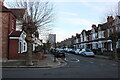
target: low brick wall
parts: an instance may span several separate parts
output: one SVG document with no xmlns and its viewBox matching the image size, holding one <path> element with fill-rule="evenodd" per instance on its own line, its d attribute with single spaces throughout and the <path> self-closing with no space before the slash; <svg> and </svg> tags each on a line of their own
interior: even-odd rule
<svg viewBox="0 0 120 80">
<path fill-rule="evenodd" d="M 42 53 L 43 55 L 42 55 L 39 53 L 33 53 L 32 60 L 41 60 L 47 57 L 45 56 L 44 53 Z M 19 53 L 19 58 L 17 59 L 22 60 L 27 60 L 26 54 L 24 53 L 20 54 Z"/>
<path fill-rule="evenodd" d="M 101 55 L 105 56 L 112 57 L 114 56 L 113 51 L 103 51 L 103 53 L 99 50 L 93 50 L 93 52 L 97 55 Z M 120 49 L 117 49 L 118 57 L 119 59 L 120 57 Z"/>
</svg>

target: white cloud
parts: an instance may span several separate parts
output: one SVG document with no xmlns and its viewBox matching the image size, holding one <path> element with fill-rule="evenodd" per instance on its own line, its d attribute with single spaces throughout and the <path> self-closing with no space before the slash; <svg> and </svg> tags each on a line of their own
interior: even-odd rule
<svg viewBox="0 0 120 80">
<path fill-rule="evenodd" d="M 56 34 L 56 41 L 58 42 L 62 41 L 67 38 L 71 37 L 71 36 L 76 34 L 76 31 L 69 32 L 67 29 L 67 31 L 62 28 L 55 28 L 54 30 L 54 34 Z"/>
<path fill-rule="evenodd" d="M 96 11 L 103 12 L 106 10 L 110 9 L 108 8 L 112 9 L 113 6 L 114 8 L 117 4 L 117 2 L 104 2 L 104 5 L 106 5 L 106 7 L 101 5 L 94 4 L 89 2 L 82 2 L 83 5 L 88 7 Z"/>
<path fill-rule="evenodd" d="M 78 30 L 80 29 L 74 30 L 71 32 L 68 30 L 70 29 L 66 30 L 62 29 L 64 28 L 55 28 L 54 30 L 54 34 L 56 34 L 56 41 L 59 42 L 65 40 L 63 39 L 71 38 L 72 35 L 74 35 L 75 37 L 76 33 L 81 33 L 82 29 Z"/>
<path fill-rule="evenodd" d="M 120 0 L 51 0 L 49 1 L 56 2 L 118 2 Z"/>
<path fill-rule="evenodd" d="M 91 26 L 94 22 L 84 19 L 80 18 L 61 18 L 61 22 L 62 21 L 66 23 L 68 23 L 75 26 L 83 25 L 81 26 Z"/>
<path fill-rule="evenodd" d="M 67 35 L 67 33 L 64 29 L 60 28 L 55 28 L 54 30 L 54 34 L 56 34 L 56 38 L 57 40 L 55 41 L 62 41 L 64 38 L 65 40 L 65 38 Z"/>
<path fill-rule="evenodd" d="M 56 2 L 118 2 L 120 0 L 43 0 L 41 1 L 43 2 L 47 1 Z M 34 1 L 38 2 L 42 0 L 30 0 L 29 1 L 29 2 L 33 2 Z M 5 0 L 8 2 L 14 2 L 14 0 Z M 16 0 L 17 2 L 21 2 L 21 0 Z"/>
<path fill-rule="evenodd" d="M 72 27 L 69 26 L 69 27 L 68 26 L 65 26 L 66 28 L 69 28 L 67 30 L 62 27 L 59 26 L 55 28 L 55 27 L 53 31 L 54 31 L 54 34 L 56 34 L 56 38 L 57 40 L 56 41 L 60 42 L 60 41 L 63 41 L 64 39 L 66 39 L 66 38 L 70 38 L 72 35 L 76 35 L 76 33 L 81 33 L 82 30 L 85 29 L 88 30 L 88 28 L 86 26 L 88 26 L 89 28 L 91 28 L 91 26 L 94 23 L 85 19 L 81 19 L 81 18 L 64 18 L 62 17 L 60 18 L 60 21 L 65 22 L 66 24 L 73 25 L 74 26 L 73 28 L 75 29 L 72 30 Z M 75 26 L 79 26 L 79 28 L 75 28 Z M 71 31 L 72 30 L 72 31 Z"/>
<path fill-rule="evenodd" d="M 63 15 L 75 16 L 77 16 L 77 14 L 72 12 L 69 12 L 61 11 L 60 14 Z"/>
</svg>

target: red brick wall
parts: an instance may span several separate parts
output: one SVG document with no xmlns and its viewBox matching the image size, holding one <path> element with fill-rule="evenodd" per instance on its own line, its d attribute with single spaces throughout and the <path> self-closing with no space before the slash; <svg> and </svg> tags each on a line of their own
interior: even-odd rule
<svg viewBox="0 0 120 80">
<path fill-rule="evenodd" d="M 13 31 L 9 29 L 12 27 L 10 27 L 11 25 L 11 21 L 13 21 L 9 18 L 12 17 L 10 18 L 14 17 L 15 18 L 11 13 L 0 12 L 0 16 L 1 14 L 0 19 L 0 23 L 1 21 L 0 26 L 0 31 L 1 29 L 0 38 L 1 38 L 0 45 L 0 57 L 1 55 L 3 60 L 4 60 L 8 58 L 8 54 L 9 50 L 8 47 L 9 49 L 8 42 L 8 38 L 10 31 Z M 15 19 L 14 21 L 16 21 Z M 16 24 L 15 22 L 14 24 Z M 15 26 L 14 25 L 14 27 L 15 27 Z M 9 32 L 8 33 L 8 31 L 9 31 Z"/>
<path fill-rule="evenodd" d="M 2 34 L 1 33 L 0 35 L 2 35 L 2 45 L 0 48 L 2 48 L 2 56 L 3 60 L 6 59 L 7 59 L 8 49 L 8 28 L 9 24 L 8 26 L 9 22 L 9 13 L 1 13 L 0 14 L 2 14 L 2 27 L 1 25 L 2 29 Z"/>
<path fill-rule="evenodd" d="M 9 33 L 12 31 L 16 29 L 16 20 L 14 16 L 10 13 L 9 16 L 9 23 L 10 21 L 9 28 Z M 12 19 L 14 19 L 14 22 L 12 22 Z M 12 26 L 14 23 L 14 27 Z"/>
<path fill-rule="evenodd" d="M 0 12 L 0 60 L 2 60 L 2 23 L 1 18 L 2 20 L 2 14 Z"/>
<path fill-rule="evenodd" d="M 18 57 L 18 44 L 19 40 L 15 39 L 17 40 L 13 39 L 10 39 L 9 42 L 9 59 L 18 59 L 19 55 Z"/>
</svg>

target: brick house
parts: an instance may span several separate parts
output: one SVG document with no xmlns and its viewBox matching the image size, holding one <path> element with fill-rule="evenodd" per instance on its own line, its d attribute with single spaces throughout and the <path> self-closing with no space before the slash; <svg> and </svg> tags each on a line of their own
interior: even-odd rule
<svg viewBox="0 0 120 80">
<path fill-rule="evenodd" d="M 1 23 L 0 24 L 0 30 L 2 30 L 0 34 L 0 38 L 2 39 L 0 42 L 0 49 L 2 49 L 0 53 L 0 55 L 2 55 L 1 59 L 4 61 L 8 60 L 9 59 L 25 59 L 25 54 L 26 56 L 25 52 L 27 52 L 27 42 L 25 40 L 26 34 L 23 30 L 22 32 L 21 18 L 24 18 L 25 16 L 25 9 L 21 8 L 22 9 L 15 9 L 17 8 L 11 9 L 6 8 L 3 4 L 3 2 L 0 2 L 1 3 L 0 6 L 2 9 L 0 11 L 0 22 L 3 22 Z M 42 45 L 41 41 L 38 38 L 39 34 L 35 34 L 34 36 L 33 34 L 33 41 L 34 39 L 33 47 L 33 51 L 34 51 L 36 46 L 41 45 Z M 35 59 L 41 57 L 40 55 L 39 57 L 37 53 L 36 53 L 32 56 L 34 56 L 33 58 Z"/>
<path fill-rule="evenodd" d="M 76 41 L 75 39 L 76 43 L 75 41 L 76 45 L 75 44 L 76 48 L 76 49 L 80 48 L 80 43 L 79 45 L 80 39 L 80 34 L 76 33 Z"/>
<path fill-rule="evenodd" d="M 25 35 L 26 37 L 25 32 L 19 31 L 13 31 L 9 36 L 9 55 L 8 59 L 19 59 L 20 53 L 23 53 L 27 51 L 27 47 L 26 46 L 27 44 L 25 40 Z"/>
<path fill-rule="evenodd" d="M 97 30 L 99 30 L 98 35 L 99 33 L 98 38 L 99 40 L 100 38 L 99 43 L 100 47 L 98 48 L 103 48 L 107 51 L 112 51 L 112 41 L 108 39 L 110 35 L 111 32 L 113 32 L 114 25 L 113 27 L 114 20 L 112 16 L 108 16 L 107 21 L 106 23 L 100 24 L 98 26 L 99 29 Z"/>
<path fill-rule="evenodd" d="M 0 43 L 1 43 L 0 49 L 1 47 L 2 51 L 1 54 L 2 52 L 2 60 L 7 60 L 9 55 L 8 54 L 9 50 L 8 47 L 9 49 L 8 43 L 9 45 L 9 41 L 8 37 L 9 35 L 12 31 L 13 30 L 17 27 L 15 26 L 16 24 L 16 17 L 11 13 L 13 12 L 9 11 L 9 9 L 4 6 L 3 5 L 2 3 L 0 6 L 2 9 L 0 12 L 1 17 L 0 15 L 1 19 L 0 17 L 1 21 L 0 30 L 2 30 L 2 34 L 1 32 L 2 35 L 0 36 L 2 40 Z"/>
<path fill-rule="evenodd" d="M 92 39 L 91 30 L 89 30 L 86 32 L 87 40 L 86 48 L 88 48 L 92 49 L 92 42 L 91 44 Z"/>
</svg>

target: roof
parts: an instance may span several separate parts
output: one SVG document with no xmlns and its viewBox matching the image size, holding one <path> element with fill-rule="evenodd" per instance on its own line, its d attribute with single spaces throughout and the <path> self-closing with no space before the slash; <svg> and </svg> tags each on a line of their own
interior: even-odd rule
<svg viewBox="0 0 120 80">
<path fill-rule="evenodd" d="M 23 31 L 14 31 L 8 36 L 11 37 L 20 37 L 20 36 L 22 32 Z"/>
<path fill-rule="evenodd" d="M 8 8 L 2 5 L 0 5 L 0 7 L 3 9 L 0 9 L 0 12 L 10 12 L 18 19 L 23 18 L 23 17 L 25 13 L 26 8 Z"/>
<path fill-rule="evenodd" d="M 82 35 L 84 31 L 85 33 L 86 31 L 84 28 L 81 33 Z"/>
<path fill-rule="evenodd" d="M 86 31 L 86 35 L 90 35 L 91 34 L 91 30 L 87 30 L 89 31 Z"/>
<path fill-rule="evenodd" d="M 108 22 L 101 25 L 100 24 L 101 30 L 106 30 L 108 28 L 112 27 L 112 23 L 113 24 L 115 20 L 111 21 L 113 22 Z"/>
<path fill-rule="evenodd" d="M 95 32 L 98 32 L 98 27 L 96 27 L 95 30 Z"/>
<path fill-rule="evenodd" d="M 76 37 L 79 38 L 80 36 L 80 34 L 76 33 Z"/>
<path fill-rule="evenodd" d="M 100 26 L 101 28 L 101 30 L 106 30 L 108 27 L 107 23 L 105 23 Z"/>
<path fill-rule="evenodd" d="M 117 17 L 120 19 L 120 16 Z"/>
<path fill-rule="evenodd" d="M 8 11 L 8 8 L 2 5 L 0 5 L 0 9 L 1 7 L 2 9 L 1 8 L 0 11 Z"/>
<path fill-rule="evenodd" d="M 27 9 L 24 8 L 9 8 L 9 12 L 10 11 L 15 15 L 17 19 L 23 18 L 24 14 L 25 14 L 25 10 Z"/>
</svg>

